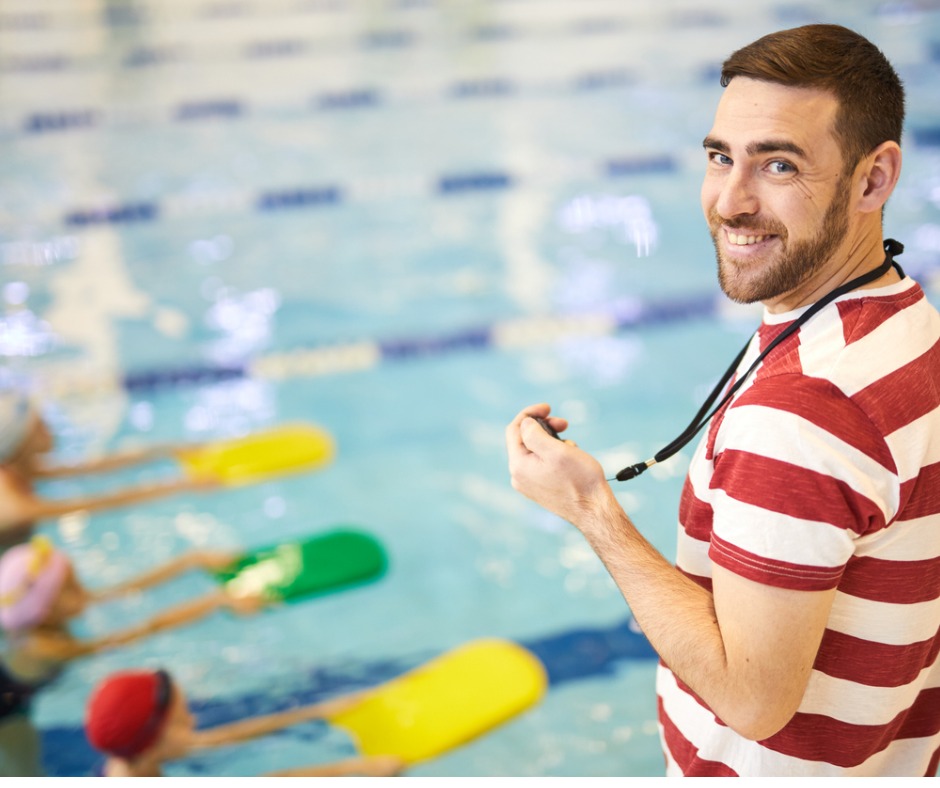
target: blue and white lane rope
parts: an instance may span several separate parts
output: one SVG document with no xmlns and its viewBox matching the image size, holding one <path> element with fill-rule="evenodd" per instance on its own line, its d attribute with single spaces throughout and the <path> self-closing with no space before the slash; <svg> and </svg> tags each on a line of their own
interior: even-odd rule
<svg viewBox="0 0 940 788">
<path fill-rule="evenodd" d="M 184 367 L 168 367 L 125 374 L 89 374 L 78 367 L 56 374 L 47 373 L 34 384 L 46 397 L 97 396 L 120 390 L 142 394 L 170 388 L 209 385 L 240 380 L 262 380 L 275 382 L 303 378 L 338 375 L 373 369 L 384 364 L 395 364 L 462 353 L 489 351 L 513 351 L 577 338 L 610 336 L 625 330 L 662 325 L 715 316 L 718 312 L 718 300 L 714 293 L 664 301 L 635 302 L 627 309 L 576 315 L 529 317 L 497 322 L 489 326 L 460 330 L 440 335 L 317 346 L 260 355 L 240 365 L 192 365 Z"/>
</svg>

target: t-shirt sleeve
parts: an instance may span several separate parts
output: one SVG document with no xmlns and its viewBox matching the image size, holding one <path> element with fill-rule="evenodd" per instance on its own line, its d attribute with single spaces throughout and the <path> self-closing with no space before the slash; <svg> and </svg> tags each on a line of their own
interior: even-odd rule
<svg viewBox="0 0 940 788">
<path fill-rule="evenodd" d="M 855 548 L 856 540 L 885 528 L 897 510 L 900 491 L 896 470 L 883 437 L 856 403 L 827 381 L 794 374 L 757 381 L 728 408 L 716 432 L 712 455 L 715 468 L 710 482 L 714 521 L 708 557 L 716 564 L 754 581 L 795 590 L 826 590 L 836 586 Z"/>
</svg>

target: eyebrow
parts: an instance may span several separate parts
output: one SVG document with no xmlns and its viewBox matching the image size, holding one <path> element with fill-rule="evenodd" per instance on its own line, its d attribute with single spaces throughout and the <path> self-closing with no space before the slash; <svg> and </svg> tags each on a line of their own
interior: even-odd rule
<svg viewBox="0 0 940 788">
<path fill-rule="evenodd" d="M 788 140 L 776 140 L 772 139 L 749 144 L 745 149 L 747 154 L 751 155 L 784 152 L 793 154 L 803 159 L 807 158 L 806 152 L 797 144 Z M 703 148 L 712 149 L 726 154 L 730 152 L 730 146 L 722 140 L 708 136 L 703 141 Z"/>
</svg>

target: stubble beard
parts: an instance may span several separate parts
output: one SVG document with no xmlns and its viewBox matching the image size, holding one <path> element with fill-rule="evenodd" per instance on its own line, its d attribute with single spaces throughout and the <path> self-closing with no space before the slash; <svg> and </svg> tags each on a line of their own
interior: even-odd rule
<svg viewBox="0 0 940 788">
<path fill-rule="evenodd" d="M 818 231 L 812 238 L 789 245 L 786 229 L 775 223 L 768 226 L 752 219 L 722 220 L 713 209 L 709 216 L 709 226 L 716 253 L 719 285 L 724 293 L 734 302 L 746 304 L 775 299 L 796 289 L 823 266 L 835 253 L 848 233 L 848 192 L 839 190 L 829 204 Z M 783 247 L 769 260 L 756 260 L 746 263 L 747 273 L 738 273 L 739 264 L 723 256 L 718 236 L 723 227 L 731 229 L 747 229 L 749 224 L 776 236 Z"/>
</svg>

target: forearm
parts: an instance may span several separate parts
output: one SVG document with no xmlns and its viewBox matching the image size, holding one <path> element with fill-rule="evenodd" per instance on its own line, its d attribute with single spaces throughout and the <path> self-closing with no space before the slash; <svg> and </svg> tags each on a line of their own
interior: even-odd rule
<svg viewBox="0 0 940 788">
<path fill-rule="evenodd" d="M 194 733 L 193 746 L 197 748 L 206 748 L 226 745 L 244 741 L 266 735 L 310 718 L 300 718 L 289 711 L 247 719 Z"/>
<path fill-rule="evenodd" d="M 66 633 L 54 633 L 42 632 L 31 635 L 27 648 L 35 658 L 48 662 L 66 663 L 74 659 L 80 658 L 118 647 L 174 626 L 178 626 L 200 618 L 213 610 L 217 605 L 203 604 L 186 611 L 178 609 L 174 612 L 183 614 L 178 616 L 165 614 L 143 623 L 99 638 L 81 640 L 73 638 Z"/>
<path fill-rule="evenodd" d="M 92 473 L 105 472 L 173 456 L 182 447 L 168 444 L 135 449 L 126 450 L 70 464 L 53 464 L 39 461 L 34 464 L 33 471 L 35 476 L 45 478 L 60 478 Z"/>
<path fill-rule="evenodd" d="M 356 694 L 271 714 L 255 717 L 197 732 L 194 735 L 193 746 L 200 748 L 220 746 L 259 737 L 300 723 L 316 719 L 323 719 L 346 708 L 356 701 Z"/>
<path fill-rule="evenodd" d="M 835 589 L 808 591 L 750 579 L 712 562 L 710 591 L 698 585 L 664 559 L 637 530 L 618 503 L 598 461 L 573 444 L 550 437 L 532 417 L 548 418 L 550 407 L 545 402 L 524 408 L 507 427 L 506 436 L 512 487 L 579 528 L 609 570 L 638 622 L 665 663 L 729 726 L 746 738 L 763 739 L 778 731 L 795 714 L 803 698 L 835 598 Z M 565 422 L 556 418 L 552 426 L 558 431 Z"/>
<path fill-rule="evenodd" d="M 46 519 L 58 517 L 78 511 L 99 511 L 157 499 L 192 488 L 193 484 L 186 478 L 156 484 L 125 489 L 112 493 L 84 498 L 65 500 L 52 500 L 44 499 L 38 500 L 34 514 L 35 519 Z"/>
<path fill-rule="evenodd" d="M 227 604 L 227 596 L 222 592 L 217 592 L 165 610 L 148 620 L 139 624 L 95 640 L 84 642 L 84 653 L 95 652 L 122 645 L 171 629 L 192 623 L 214 612 Z"/>
<path fill-rule="evenodd" d="M 727 668 L 724 645 L 716 616 L 712 594 L 685 576 L 662 556 L 638 531 L 627 515 L 618 508 L 608 508 L 592 517 L 594 521 L 582 524 L 580 528 L 616 583 L 641 629 L 666 664 L 694 689 L 724 681 Z"/>
<path fill-rule="evenodd" d="M 748 658 L 748 651 L 727 640 L 721 628 L 713 594 L 688 578 L 672 565 L 641 535 L 627 515 L 615 503 L 586 518 L 582 530 L 621 591 L 640 627 L 666 665 L 708 705 L 722 721 L 748 738 L 765 738 L 783 726 L 795 710 L 795 703 L 782 688 L 781 678 L 775 675 L 766 661 Z M 802 690 L 794 696 L 797 702 Z"/>
<path fill-rule="evenodd" d="M 266 776 L 277 777 L 292 777 L 369 776 L 392 776 L 400 773 L 405 767 L 405 763 L 394 756 L 365 756 L 351 758 L 326 764 L 288 769 L 270 773 Z"/>
<path fill-rule="evenodd" d="M 177 557 L 162 565 L 121 583 L 91 592 L 94 601 L 105 601 L 132 592 L 142 590 L 167 581 L 195 566 L 195 554 L 190 552 Z"/>
</svg>

